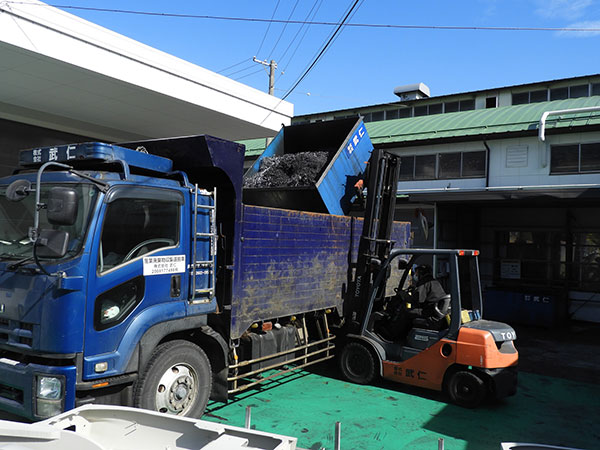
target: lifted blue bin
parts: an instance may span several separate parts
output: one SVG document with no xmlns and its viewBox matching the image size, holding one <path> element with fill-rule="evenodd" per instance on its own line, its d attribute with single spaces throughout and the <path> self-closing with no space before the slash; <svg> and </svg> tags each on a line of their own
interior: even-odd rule
<svg viewBox="0 0 600 450">
<path fill-rule="evenodd" d="M 285 126 L 245 174 L 245 179 L 258 173 L 263 158 L 310 151 L 312 152 L 323 151 L 328 153 L 327 161 L 313 186 L 298 187 L 245 188 L 243 196 L 244 204 L 344 215 L 349 212 L 351 200 L 355 193 L 354 185 L 366 168 L 373 146 L 361 118 L 351 118 L 315 123 Z"/>
</svg>

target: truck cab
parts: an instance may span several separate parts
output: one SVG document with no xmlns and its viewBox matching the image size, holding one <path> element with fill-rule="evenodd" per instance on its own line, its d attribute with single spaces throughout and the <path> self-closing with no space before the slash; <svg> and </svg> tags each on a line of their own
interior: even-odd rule
<svg viewBox="0 0 600 450">
<path fill-rule="evenodd" d="M 156 345 L 166 336 L 185 329 L 201 330 L 207 323 L 206 315 L 216 310 L 215 287 L 216 241 L 215 216 L 215 193 L 190 184 L 185 174 L 174 172 L 169 159 L 122 147 L 97 143 L 26 150 L 21 153 L 20 169 L 12 176 L 0 180 L 0 408 L 37 421 L 103 396 L 109 402 L 132 404 L 175 413 L 204 408 L 210 391 L 211 371 L 208 357 L 200 350 L 199 363 L 183 365 L 162 363 L 159 375 L 145 373 L 144 383 L 133 384 L 139 377 L 138 369 L 146 366 Z M 165 393 L 151 392 L 151 382 L 163 385 Z M 198 394 L 197 385 L 208 386 L 205 394 Z M 179 372 L 179 376 L 164 375 L 171 368 Z M 158 381 L 147 381 L 153 375 Z"/>
</svg>

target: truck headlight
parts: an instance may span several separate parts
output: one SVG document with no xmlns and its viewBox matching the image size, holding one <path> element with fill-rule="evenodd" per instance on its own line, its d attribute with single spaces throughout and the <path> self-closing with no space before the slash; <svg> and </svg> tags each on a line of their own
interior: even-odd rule
<svg viewBox="0 0 600 450">
<path fill-rule="evenodd" d="M 38 376 L 37 396 L 38 398 L 52 400 L 57 400 L 61 399 L 62 393 L 62 383 L 60 378 L 47 376 Z"/>
<path fill-rule="evenodd" d="M 63 376 L 37 375 L 36 381 L 35 416 L 42 418 L 47 418 L 63 412 L 64 406 L 65 380 Z"/>
</svg>

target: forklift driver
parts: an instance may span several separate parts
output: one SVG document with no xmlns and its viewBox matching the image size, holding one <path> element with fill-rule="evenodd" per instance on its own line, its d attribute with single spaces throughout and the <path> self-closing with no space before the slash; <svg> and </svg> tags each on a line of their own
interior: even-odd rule
<svg viewBox="0 0 600 450">
<path fill-rule="evenodd" d="M 447 313 L 449 308 L 449 297 L 444 290 L 438 280 L 433 277 L 432 268 L 427 265 L 420 265 L 415 268 L 412 277 L 412 281 L 413 285 L 408 289 L 408 301 L 413 307 L 407 310 L 407 315 L 412 321 L 414 325 L 429 328 L 439 328 L 441 325 L 441 321 Z"/>
<path fill-rule="evenodd" d="M 433 277 L 431 266 L 421 265 L 413 269 L 411 286 L 405 290 L 398 288 L 396 296 L 392 297 L 386 308 L 386 318 L 378 323 L 378 331 L 383 338 L 392 341 L 398 341 L 404 339 L 412 327 L 435 329 L 439 330 L 443 328 L 445 321 L 441 320 L 449 313 L 450 296 L 446 294 L 439 281 Z"/>
</svg>

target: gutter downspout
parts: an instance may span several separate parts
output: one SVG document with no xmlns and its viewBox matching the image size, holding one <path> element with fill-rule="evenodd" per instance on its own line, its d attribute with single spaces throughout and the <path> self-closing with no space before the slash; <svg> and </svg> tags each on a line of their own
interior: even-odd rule
<svg viewBox="0 0 600 450">
<path fill-rule="evenodd" d="M 484 139 L 483 143 L 487 151 L 486 160 L 486 168 L 485 187 L 488 188 L 489 186 L 489 180 L 490 160 L 491 152 L 490 148 L 487 143 Z"/>
<path fill-rule="evenodd" d="M 600 106 L 595 106 L 593 107 L 585 107 L 568 109 L 560 110 L 549 111 L 545 111 L 542 115 L 539 122 L 539 131 L 538 136 L 540 141 L 545 142 L 545 134 L 546 122 L 547 118 L 551 115 L 576 113 L 589 112 L 600 111 Z"/>
</svg>

